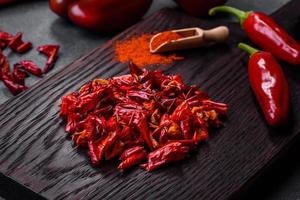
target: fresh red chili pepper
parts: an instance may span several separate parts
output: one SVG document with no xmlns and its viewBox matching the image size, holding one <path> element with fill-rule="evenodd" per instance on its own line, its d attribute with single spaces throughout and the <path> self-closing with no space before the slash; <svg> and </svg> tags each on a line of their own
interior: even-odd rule
<svg viewBox="0 0 300 200">
<path fill-rule="evenodd" d="M 110 160 L 118 156 L 122 161 L 117 169 L 123 170 L 140 163 L 145 160 L 149 151 L 148 161 L 145 165 L 146 170 L 153 170 L 160 166 L 170 162 L 183 159 L 189 151 L 193 150 L 199 142 L 207 139 L 208 135 L 208 129 L 210 126 L 219 127 L 221 123 L 219 116 L 225 115 L 227 110 L 227 105 L 211 101 L 206 93 L 202 92 L 195 86 L 190 87 L 184 84 L 180 75 L 165 75 L 160 71 L 151 71 L 141 70 L 131 63 L 129 66 L 131 74 L 111 78 L 107 80 L 100 79 L 96 79 L 85 84 L 79 91 L 67 95 L 62 98 L 60 117 L 67 121 L 65 129 L 71 135 L 75 145 L 84 147 L 88 146 L 92 164 L 94 165 L 99 164 L 102 159 Z"/>
<path fill-rule="evenodd" d="M 153 0 L 132 0 L 128 1 L 118 0 L 92 0 L 88 1 L 84 0 L 49 0 L 51 10 L 60 16 L 67 17 L 74 23 L 79 26 L 101 32 L 105 32 L 117 30 L 125 28 L 131 25 L 139 20 L 146 12 L 150 6 Z"/>
<path fill-rule="evenodd" d="M 37 49 L 40 53 L 45 54 L 48 58 L 45 66 L 43 70 L 43 73 L 46 73 L 52 69 L 57 59 L 58 55 L 59 47 L 60 49 L 59 45 L 42 45 L 44 46 L 39 46 Z"/>
<path fill-rule="evenodd" d="M 148 171 L 152 171 L 163 165 L 176 161 L 178 161 L 184 159 L 189 151 L 189 148 L 186 146 L 182 145 L 182 143 L 178 142 L 172 142 L 170 143 L 165 145 L 148 154 L 148 161 L 146 166 L 142 166 Z"/>
<path fill-rule="evenodd" d="M 277 126 L 282 125 L 286 123 L 288 118 L 290 105 L 290 98 L 288 86 L 288 83 L 281 68 L 281 67 L 274 57 L 269 52 L 259 51 L 245 44 L 241 43 L 240 42 L 239 47 L 246 51 L 250 54 L 250 59 L 248 63 L 248 74 L 250 83 L 253 90 L 260 105 L 266 119 L 269 125 L 273 126 Z"/>
<path fill-rule="evenodd" d="M 32 46 L 31 42 L 23 42 L 22 39 L 22 33 L 18 32 L 20 33 L 17 33 L 14 37 L 10 39 L 8 46 L 14 51 L 18 53 L 24 53 L 31 49 L 32 47 Z"/>
<path fill-rule="evenodd" d="M 34 75 L 40 77 L 42 76 L 42 70 L 32 61 L 28 60 L 24 60 L 19 62 L 14 65 L 15 68 L 21 68 Z"/>
<path fill-rule="evenodd" d="M 208 12 L 212 15 L 218 12 L 226 12 L 230 13 L 234 15 L 239 19 L 241 24 L 249 38 L 260 47 L 264 50 L 268 51 L 276 57 L 289 63 L 296 65 L 300 64 L 300 44 L 294 39 L 280 26 L 270 17 L 263 13 L 250 11 L 251 12 L 245 12 L 235 8 L 227 6 L 221 6 L 213 8 Z"/>
</svg>

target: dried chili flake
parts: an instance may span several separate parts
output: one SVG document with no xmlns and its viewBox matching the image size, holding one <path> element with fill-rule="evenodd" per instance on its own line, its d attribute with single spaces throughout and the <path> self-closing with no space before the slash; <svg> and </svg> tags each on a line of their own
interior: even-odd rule
<svg viewBox="0 0 300 200">
<path fill-rule="evenodd" d="M 28 72 L 36 76 L 41 77 L 43 73 L 42 74 L 42 70 L 32 61 L 28 60 L 24 60 L 19 62 L 14 65 L 15 68 L 23 69 Z"/>
<path fill-rule="evenodd" d="M 8 46 L 9 42 L 12 40 L 13 36 L 10 34 L 6 32 L 0 31 L 0 49 L 3 49 Z"/>
<path fill-rule="evenodd" d="M 95 165 L 99 164 L 105 160 L 109 160 L 118 157 L 122 161 L 117 168 L 122 171 L 146 161 L 146 163 L 141 165 L 149 172 L 169 163 L 184 159 L 190 151 L 194 150 L 197 144 L 207 140 L 209 134 L 208 129 L 210 126 L 219 127 L 221 124 L 221 119 L 226 113 L 228 108 L 226 104 L 213 102 L 205 92 L 201 91 L 195 86 L 189 86 L 185 85 L 180 75 L 166 75 L 161 71 L 150 71 L 142 70 L 131 63 L 129 66 L 131 74 L 111 78 L 107 80 L 99 79 L 91 81 L 83 86 L 78 92 L 74 92 L 62 97 L 60 117 L 67 121 L 66 130 L 77 146 L 88 147 L 90 155 L 91 163 Z"/>
<path fill-rule="evenodd" d="M 12 74 L 13 79 L 15 83 L 17 83 L 21 85 L 25 85 L 25 78 L 28 77 L 28 74 L 20 68 L 16 66 L 15 66 L 13 71 Z"/>
<path fill-rule="evenodd" d="M 24 53 L 31 49 L 32 47 L 32 43 L 30 42 L 23 42 L 22 37 L 22 33 L 18 32 L 13 38 L 11 38 L 8 44 L 9 48 L 10 48 L 14 51 L 18 53 Z"/>
<path fill-rule="evenodd" d="M 2 76 L 2 80 L 5 85 L 10 91 L 13 95 L 16 95 L 28 89 L 26 86 L 19 84 L 15 82 L 14 81 L 14 80 L 7 76 Z"/>
<path fill-rule="evenodd" d="M 42 45 L 44 46 L 39 46 L 36 50 L 43 54 L 44 54 L 48 57 L 47 61 L 43 70 L 44 73 L 46 73 L 52 69 L 55 63 L 58 56 L 58 52 L 60 47 L 58 46 L 60 45 Z"/>
</svg>

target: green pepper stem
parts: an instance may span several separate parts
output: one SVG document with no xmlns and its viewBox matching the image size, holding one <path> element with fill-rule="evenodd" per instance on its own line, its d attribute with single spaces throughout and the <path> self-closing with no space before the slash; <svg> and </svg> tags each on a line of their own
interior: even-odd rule
<svg viewBox="0 0 300 200">
<path fill-rule="evenodd" d="M 216 14 L 214 13 L 222 12 L 229 13 L 235 15 L 239 20 L 242 27 L 245 20 L 248 16 L 250 12 L 246 12 L 233 7 L 227 6 L 218 6 L 216 7 L 215 7 L 209 10 L 209 15 L 213 16 L 214 15 Z"/>
<path fill-rule="evenodd" d="M 239 43 L 238 46 L 239 48 L 245 51 L 250 54 L 250 57 L 254 54 L 258 52 L 259 50 L 252 47 L 251 46 L 244 43 Z"/>
</svg>

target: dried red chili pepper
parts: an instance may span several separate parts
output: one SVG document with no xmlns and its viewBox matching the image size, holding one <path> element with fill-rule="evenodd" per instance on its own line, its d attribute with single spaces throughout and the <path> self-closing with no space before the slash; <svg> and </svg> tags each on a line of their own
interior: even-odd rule
<svg viewBox="0 0 300 200">
<path fill-rule="evenodd" d="M 43 54 L 44 54 L 48 57 L 47 61 L 43 70 L 43 73 L 46 73 L 52 69 L 57 59 L 58 55 L 59 47 L 60 49 L 59 45 L 42 45 L 44 46 L 39 46 L 36 50 Z"/>
<path fill-rule="evenodd" d="M 13 79 L 15 83 L 17 83 L 21 85 L 25 85 L 25 78 L 28 77 L 28 74 L 24 71 L 19 68 L 20 67 L 15 66 L 13 71 L 12 74 Z"/>
<path fill-rule="evenodd" d="M 13 37 L 12 35 L 6 32 L 0 31 L 0 40 L 1 46 L 0 44 L 0 49 L 3 49 L 8 46 L 9 43 Z"/>
<path fill-rule="evenodd" d="M 167 144 L 148 154 L 148 161 L 146 165 L 142 165 L 143 169 L 144 168 L 148 171 L 152 171 L 163 165 L 165 165 L 172 162 L 177 161 L 184 159 L 187 155 L 189 151 L 189 147 L 182 145 L 182 143 L 178 142 L 170 142 L 172 143 Z"/>
<path fill-rule="evenodd" d="M 208 130 L 209 126 L 219 127 L 221 123 L 219 116 L 225 115 L 227 110 L 227 105 L 211 101 L 206 93 L 201 91 L 195 86 L 190 87 L 184 84 L 180 75 L 165 75 L 160 71 L 148 71 L 140 69 L 132 63 L 129 65 L 131 74 L 114 77 L 108 80 L 96 79 L 87 83 L 77 92 L 70 93 L 62 98 L 60 117 L 67 121 L 66 130 L 72 137 L 75 145 L 84 147 L 88 146 L 92 164 L 94 165 L 98 164 L 103 160 L 109 160 L 119 156 L 122 161 L 117 169 L 124 170 L 140 163 L 148 157 L 148 161 L 145 165 L 145 168 L 150 171 L 155 169 L 160 166 L 174 161 L 183 159 L 189 151 L 193 151 L 198 143 L 206 140 L 208 136 Z"/>
<path fill-rule="evenodd" d="M 22 61 L 21 61 L 15 64 L 14 67 L 20 68 L 25 70 L 30 73 L 36 76 L 41 77 L 42 75 L 42 70 L 32 61 L 28 60 L 24 60 Z"/>
<path fill-rule="evenodd" d="M 130 149 L 129 149 L 122 154 L 121 158 L 122 162 L 119 164 L 118 169 L 118 170 L 122 171 L 127 169 L 135 165 L 139 164 L 147 158 L 147 152 L 141 147 L 138 149 L 135 148 L 134 150 Z M 124 156 L 124 153 L 128 155 Z M 128 152 L 129 151 L 131 152 Z"/>
<path fill-rule="evenodd" d="M 8 46 L 14 51 L 18 53 L 24 53 L 32 48 L 32 43 L 30 42 L 23 42 L 22 39 L 22 33 L 18 32 L 20 33 L 17 33 L 14 37 L 10 39 Z"/>
<path fill-rule="evenodd" d="M 16 95 L 28 89 L 26 86 L 22 85 L 19 84 L 14 82 L 11 78 L 5 75 L 3 76 L 2 74 L 2 80 L 5 85 L 10 91 L 13 95 Z"/>
</svg>

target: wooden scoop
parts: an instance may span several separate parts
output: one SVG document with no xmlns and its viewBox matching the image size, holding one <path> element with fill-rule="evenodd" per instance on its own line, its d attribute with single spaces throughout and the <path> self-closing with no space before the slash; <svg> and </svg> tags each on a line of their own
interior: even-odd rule
<svg viewBox="0 0 300 200">
<path fill-rule="evenodd" d="M 157 53 L 170 51 L 186 49 L 195 48 L 214 43 L 217 43 L 226 41 L 229 36 L 229 29 L 225 26 L 220 26 L 209 30 L 205 30 L 198 28 L 188 28 L 184 29 L 172 30 L 172 32 L 175 32 L 184 37 L 177 40 L 168 41 L 163 43 L 156 48 L 157 49 L 152 49 L 152 45 L 151 44 L 154 38 L 158 36 L 160 33 L 157 34 L 152 37 L 150 41 L 150 52 L 153 53 Z"/>
</svg>

